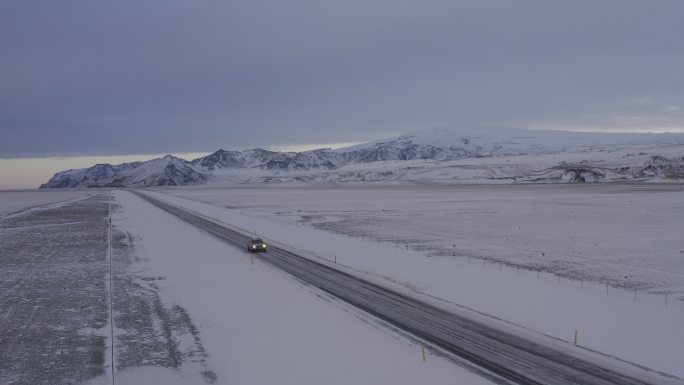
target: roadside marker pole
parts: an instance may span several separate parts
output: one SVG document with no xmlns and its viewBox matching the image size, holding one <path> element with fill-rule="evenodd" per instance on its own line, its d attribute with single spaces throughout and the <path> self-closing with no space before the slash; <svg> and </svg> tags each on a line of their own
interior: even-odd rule
<svg viewBox="0 0 684 385">
<path fill-rule="evenodd" d="M 112 227 L 111 204 L 111 192 L 108 196 L 108 229 L 109 273 L 109 297 L 110 328 L 111 350 L 111 365 L 112 385 L 115 385 L 115 372 L 114 374 L 115 366 L 114 330 L 113 311 L 113 298 L 114 294 L 113 289 L 113 261 L 112 238 Z"/>
<path fill-rule="evenodd" d="M 666 292 L 665 294 L 665 305 L 667 308 L 668 304 L 668 296 Z"/>
<path fill-rule="evenodd" d="M 422 354 L 422 361 L 425 362 L 426 362 L 426 353 L 425 348 L 422 344 L 421 346 Z"/>
<path fill-rule="evenodd" d="M 251 265 L 254 265 L 254 258 L 253 254 L 250 255 L 251 259 Z"/>
<path fill-rule="evenodd" d="M 577 346 L 578 335 L 578 331 L 576 328 L 574 335 L 574 346 Z"/>
</svg>

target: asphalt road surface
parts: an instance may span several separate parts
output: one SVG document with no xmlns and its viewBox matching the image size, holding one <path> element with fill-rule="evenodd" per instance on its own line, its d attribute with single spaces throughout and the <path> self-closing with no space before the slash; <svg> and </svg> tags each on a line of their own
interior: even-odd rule
<svg viewBox="0 0 684 385">
<path fill-rule="evenodd" d="M 517 384 L 558 384 L 635 385 L 667 383 L 680 383 L 679 379 L 667 377 L 634 366 L 629 368 L 629 374 L 585 360 L 567 351 L 543 345 L 514 334 L 463 317 L 380 286 L 269 244 L 268 253 L 258 255 L 263 260 L 289 273 L 297 278 L 361 309 L 397 327 L 437 346 L 480 367 Z M 139 193 L 142 198 L 173 215 L 232 245 L 245 249 L 250 237 L 190 211 L 169 204 Z"/>
</svg>

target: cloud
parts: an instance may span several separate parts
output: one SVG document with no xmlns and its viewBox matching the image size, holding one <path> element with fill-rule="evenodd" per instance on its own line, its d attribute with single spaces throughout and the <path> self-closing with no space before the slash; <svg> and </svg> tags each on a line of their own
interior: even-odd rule
<svg viewBox="0 0 684 385">
<path fill-rule="evenodd" d="M 639 115 L 637 123 L 652 127 L 668 113 L 668 124 L 683 125 L 681 113 L 663 106 L 682 106 L 684 52 L 681 48 L 683 2 L 673 0 L 650 2 L 628 0 L 549 2 L 545 0 L 499 1 L 425 1 L 389 0 L 332 2 L 313 0 L 241 0 L 228 2 L 172 0 L 98 2 L 67 0 L 63 1 L 7 1 L 0 4 L 0 130 L 0 158 L 20 155 L 153 153 L 179 151 L 210 151 L 218 147 L 239 148 L 364 141 L 423 127 L 454 124 L 529 126 L 543 121 L 549 128 L 594 126 L 609 129 L 626 127 L 617 116 Z"/>
</svg>

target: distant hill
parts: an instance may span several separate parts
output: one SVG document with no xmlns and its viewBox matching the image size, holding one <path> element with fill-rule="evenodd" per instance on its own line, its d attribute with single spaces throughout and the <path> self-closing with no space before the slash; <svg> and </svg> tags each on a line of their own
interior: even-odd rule
<svg viewBox="0 0 684 385">
<path fill-rule="evenodd" d="M 84 169 L 70 170 L 57 173 L 40 188 L 87 187 L 138 187 L 194 185 L 238 175 L 246 181 L 258 182 L 320 180 L 354 180 L 411 179 L 412 173 L 389 171 L 355 174 L 341 171 L 350 167 L 378 162 L 430 160 L 439 162 L 473 158 L 497 158 L 513 156 L 535 156 L 603 151 L 609 152 L 632 147 L 684 145 L 684 134 L 660 133 L 656 134 L 594 133 L 563 131 L 528 130 L 511 128 L 435 128 L 413 132 L 394 138 L 338 149 L 323 149 L 301 152 L 278 152 L 259 149 L 240 151 L 228 151 L 221 149 L 207 156 L 188 161 L 168 155 L 154 160 L 116 165 L 100 164 Z M 668 178 L 679 178 L 680 158 L 669 159 L 658 154 L 650 154 L 657 157 L 650 160 L 639 158 L 640 166 L 630 163 L 623 171 L 610 169 L 594 172 L 591 165 L 584 164 L 579 168 L 565 162 L 549 166 L 548 175 L 552 175 L 554 170 L 573 170 L 574 174 L 556 178 L 543 178 L 539 180 L 584 181 L 583 172 L 590 179 L 600 180 L 602 175 L 620 175 L 625 178 L 647 178 L 651 175 Z M 517 181 L 526 179 L 524 174 L 539 170 L 527 170 L 517 167 L 523 174 L 511 176 Z M 630 167 L 650 167 L 650 169 L 631 171 Z M 502 179 L 507 179 L 504 171 Z"/>
<path fill-rule="evenodd" d="M 212 175 L 208 172 L 193 166 L 190 162 L 170 155 L 144 162 L 125 163 L 119 165 L 97 164 L 88 168 L 63 171 L 56 174 L 46 183 L 39 188 L 103 187 L 138 187 L 161 186 L 175 186 L 206 183 Z"/>
</svg>

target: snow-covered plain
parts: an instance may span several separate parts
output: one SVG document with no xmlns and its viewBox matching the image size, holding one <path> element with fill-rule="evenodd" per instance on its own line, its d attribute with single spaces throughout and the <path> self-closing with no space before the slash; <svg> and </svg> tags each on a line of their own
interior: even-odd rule
<svg viewBox="0 0 684 385">
<path fill-rule="evenodd" d="M 565 341 L 571 341 L 576 329 L 582 346 L 684 378 L 684 309 L 681 296 L 684 288 L 684 246 L 680 232 L 684 225 L 684 188 L 681 184 L 543 185 L 462 186 L 351 184 L 333 186 L 324 184 L 256 187 L 164 189 L 154 195 L 220 220 L 255 231 L 270 240 L 290 245 L 313 257 L 336 258 L 339 264 L 377 279 L 444 300 L 445 306 L 465 307 Z M 665 305 L 667 291 L 670 301 Z"/>
<path fill-rule="evenodd" d="M 107 201 L 104 194 L 66 204 L 43 206 L 0 218 L 0 384 L 11 385 L 58 384 L 72 384 L 99 376 L 105 372 L 107 334 L 104 328 L 108 325 L 107 292 L 104 280 L 107 270 Z"/>
<path fill-rule="evenodd" d="M 58 190 L 36 190 L 29 189 L 27 190 L 0 190 L 0 217 L 22 211 L 34 207 L 40 206 L 82 198 L 94 194 L 93 190 L 80 189 Z"/>
<path fill-rule="evenodd" d="M 157 190 L 173 195 L 228 208 L 233 212 L 285 223 L 296 223 L 351 236 L 369 238 L 422 251 L 423 254 L 468 256 L 550 272 L 566 277 L 608 283 L 612 286 L 684 298 L 684 238 L 680 235 L 684 225 L 684 184 L 482 185 L 448 185 L 348 183 L 344 184 L 241 186 L 226 188 L 197 187 Z"/>
<path fill-rule="evenodd" d="M 264 186 L 247 186 L 156 189 L 147 193 L 257 233 L 272 242 L 290 246 L 311 258 L 336 259 L 338 267 L 458 312 L 490 320 L 541 338 L 549 338 L 569 348 L 577 329 L 580 346 L 684 378 L 684 305 L 682 301 L 681 259 L 660 258 L 670 246 L 675 253 L 681 240 L 682 184 L 538 185 L 438 185 L 365 183 Z M 117 384 L 160 383 L 179 384 L 211 382 L 216 374 L 216 383 L 454 383 L 491 383 L 464 365 L 458 365 L 432 352 L 426 363 L 421 362 L 419 343 L 349 306 L 307 286 L 257 260 L 253 266 L 246 254 L 198 231 L 127 192 L 115 191 L 114 226 L 135 253 L 133 270 L 151 278 L 167 308 L 184 307 L 196 326 L 208 358 L 200 363 L 189 359 L 176 369 L 134 364 L 116 372 Z M 19 192 L 3 203 L 13 211 L 40 210 L 83 198 L 94 190 Z M 670 282 L 649 288 L 608 279 L 611 273 L 619 277 L 627 269 L 633 270 L 634 282 L 648 282 L 652 274 L 666 274 Z M 502 264 L 506 248 L 523 247 L 530 251 L 537 244 L 545 245 L 544 253 L 554 265 L 537 255 L 529 265 L 523 253 Z M 632 260 L 599 258 L 588 252 L 597 248 L 631 256 Z M 572 264 L 595 266 L 596 275 L 561 268 Z M 178 340 L 179 346 L 192 350 L 195 342 Z M 102 376 L 90 384 L 110 383 L 110 377 Z M 597 245 L 585 240 L 591 235 L 603 241 Z M 517 270 L 516 264 L 543 271 Z M 578 243 L 564 240 L 569 231 Z M 610 282 L 609 292 L 600 282 Z M 670 293 L 666 307 L 664 292 Z M 577 252 L 567 256 L 565 249 Z M 567 279 L 585 277 L 584 281 Z"/>
<path fill-rule="evenodd" d="M 208 357 L 205 368 L 189 361 L 177 370 L 142 366 L 137 369 L 128 369 L 115 372 L 116 384 L 166 383 L 171 385 L 207 382 L 200 372 L 207 369 L 216 374 L 216 384 L 403 384 L 427 383 L 434 384 L 491 384 L 488 380 L 442 357 L 432 355 L 422 363 L 420 345 L 408 338 L 378 324 L 373 319 L 317 290 L 302 284 L 276 269 L 257 260 L 252 265 L 249 255 L 242 250 L 225 244 L 184 223 L 128 192 L 115 192 L 115 203 L 121 206 L 112 219 L 117 230 L 131 235 L 138 270 L 164 278 L 155 281 L 163 301 L 185 307 L 199 330 L 199 334 Z M 107 378 L 100 378 L 100 383 L 106 383 Z"/>
</svg>

